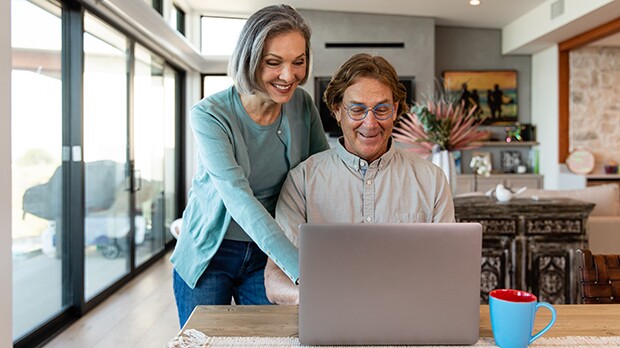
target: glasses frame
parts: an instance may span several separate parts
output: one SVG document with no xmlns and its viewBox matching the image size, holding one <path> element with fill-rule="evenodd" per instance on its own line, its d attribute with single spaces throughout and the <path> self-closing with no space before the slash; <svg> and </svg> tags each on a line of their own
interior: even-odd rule
<svg viewBox="0 0 620 348">
<path fill-rule="evenodd" d="M 353 103 L 347 108 L 344 104 L 342 105 L 350 119 L 356 121 L 362 121 L 367 117 L 368 113 L 371 109 L 376 120 L 384 121 L 390 119 L 394 115 L 395 109 L 393 104 L 387 103 L 382 103 L 378 104 L 371 108 L 370 108 L 363 104 L 359 103 Z M 350 111 L 352 107 L 363 107 L 365 111 L 363 117 L 359 118 L 355 118 L 351 116 Z M 385 106 L 389 106 L 393 111 L 387 116 L 381 117 L 376 114 L 376 108 Z"/>
</svg>

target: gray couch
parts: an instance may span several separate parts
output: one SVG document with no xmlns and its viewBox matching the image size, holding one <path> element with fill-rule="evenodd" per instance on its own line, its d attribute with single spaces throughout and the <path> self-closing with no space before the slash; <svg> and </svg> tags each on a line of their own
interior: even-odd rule
<svg viewBox="0 0 620 348">
<path fill-rule="evenodd" d="M 616 184 L 604 184 L 606 185 L 591 186 L 583 189 L 569 190 L 558 190 L 528 189 L 518 197 L 537 197 L 541 198 L 564 197 L 595 203 L 595 206 L 588 219 L 587 229 L 589 245 L 589 249 L 595 254 L 620 254 L 620 187 Z"/>
</svg>

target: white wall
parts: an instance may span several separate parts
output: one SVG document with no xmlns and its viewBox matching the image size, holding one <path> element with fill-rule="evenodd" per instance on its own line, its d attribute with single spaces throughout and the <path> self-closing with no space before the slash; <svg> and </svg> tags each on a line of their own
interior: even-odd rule
<svg viewBox="0 0 620 348">
<path fill-rule="evenodd" d="M 11 247 L 12 243 L 11 228 L 11 110 L 11 50 L 10 27 L 10 1 L 0 1 L 0 232 L 0 280 L 0 327 L 0 347 L 12 347 L 12 259 Z"/>
<path fill-rule="evenodd" d="M 556 17 L 551 19 L 551 5 L 558 0 L 548 0 L 503 28 L 502 33 L 502 53 L 524 54 L 537 52 L 589 29 L 616 18 L 620 7 L 620 1 L 610 0 L 564 0 L 564 12 Z"/>
<path fill-rule="evenodd" d="M 544 189 L 557 189 L 559 168 L 558 163 L 558 144 L 559 140 L 558 121 L 559 114 L 558 105 L 558 47 L 555 45 L 532 56 L 532 124 L 536 125 L 537 129 L 537 138 L 540 144 L 539 149 L 539 163 L 540 173 L 544 174 Z"/>
<path fill-rule="evenodd" d="M 421 17 L 368 14 L 345 12 L 299 10 L 300 14 L 304 17 L 312 29 L 311 43 L 313 52 L 312 77 L 330 76 L 348 59 L 354 54 L 362 52 L 383 56 L 392 64 L 400 76 L 415 76 L 417 100 L 422 94 L 433 90 L 435 66 L 435 27 L 434 18 Z M 358 42 L 385 43 L 404 43 L 404 48 L 326 48 L 325 43 L 355 43 Z M 304 87 L 310 94 L 314 95 L 314 80 L 310 78 Z"/>
</svg>

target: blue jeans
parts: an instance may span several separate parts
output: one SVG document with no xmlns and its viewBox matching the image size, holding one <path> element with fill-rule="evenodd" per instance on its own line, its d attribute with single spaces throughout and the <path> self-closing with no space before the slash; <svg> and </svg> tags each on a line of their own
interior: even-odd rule
<svg viewBox="0 0 620 348">
<path fill-rule="evenodd" d="M 191 313 L 197 305 L 230 305 L 232 297 L 237 305 L 260 305 L 271 304 L 267 298 L 264 283 L 264 270 L 267 259 L 266 254 L 253 242 L 236 241 L 224 239 L 221 245 L 197 283 L 194 289 L 190 288 L 174 269 L 173 274 L 173 289 L 176 301 L 180 324 L 181 328 L 188 319 Z"/>
</svg>

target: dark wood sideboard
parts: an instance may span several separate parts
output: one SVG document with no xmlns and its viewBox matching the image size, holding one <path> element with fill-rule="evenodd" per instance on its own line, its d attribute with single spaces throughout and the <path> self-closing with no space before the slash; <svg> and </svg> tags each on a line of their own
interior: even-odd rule
<svg viewBox="0 0 620 348">
<path fill-rule="evenodd" d="M 536 295 L 541 302 L 558 303 L 578 303 L 578 284 L 575 254 L 576 249 L 587 247 L 586 222 L 595 204 L 571 199 L 558 198 L 534 200 L 523 198 L 516 198 L 504 204 L 486 196 L 454 197 L 456 222 L 479 222 L 483 227 L 483 245 L 481 265 L 481 303 L 488 303 L 488 293 L 495 288 L 511 288 L 529 291 Z"/>
</svg>

